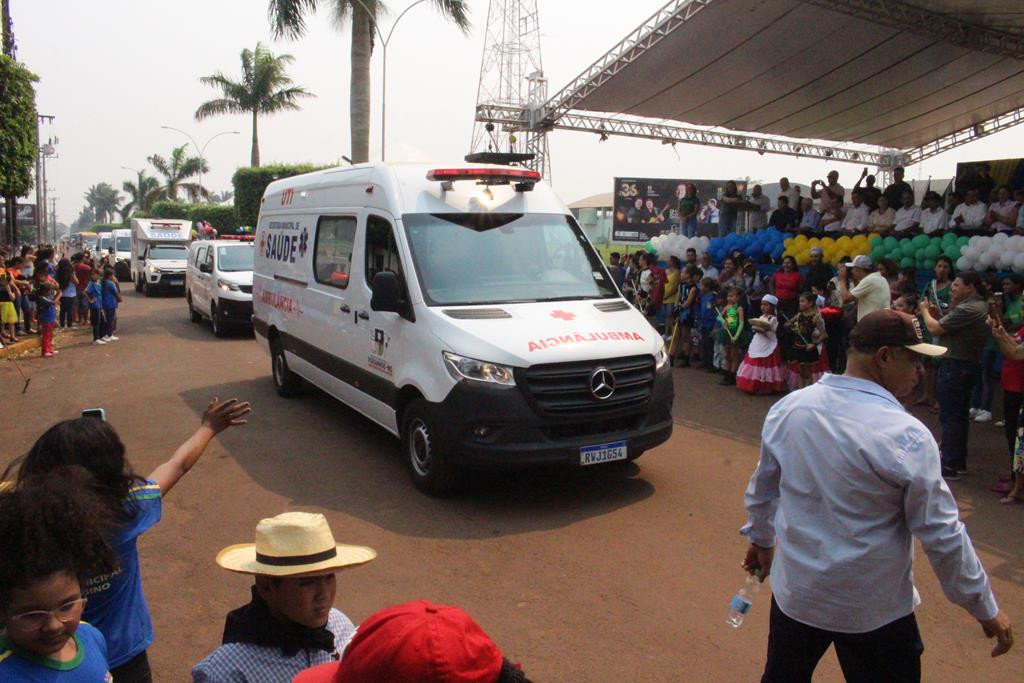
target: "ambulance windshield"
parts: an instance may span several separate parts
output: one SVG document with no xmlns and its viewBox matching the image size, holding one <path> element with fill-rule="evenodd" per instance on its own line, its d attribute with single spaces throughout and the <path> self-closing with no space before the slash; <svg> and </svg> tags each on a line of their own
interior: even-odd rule
<svg viewBox="0 0 1024 683">
<path fill-rule="evenodd" d="M 614 298 L 620 296 L 600 260 L 571 216 L 556 214 L 467 214 L 405 214 L 402 218 L 420 286 L 428 305 L 473 305 L 584 299 Z"/>
</svg>

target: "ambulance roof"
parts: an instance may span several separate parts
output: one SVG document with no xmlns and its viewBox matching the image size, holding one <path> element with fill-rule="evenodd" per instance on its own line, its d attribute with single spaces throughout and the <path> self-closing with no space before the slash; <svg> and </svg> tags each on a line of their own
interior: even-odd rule
<svg viewBox="0 0 1024 683">
<path fill-rule="evenodd" d="M 406 213 L 569 213 L 545 181 L 537 182 L 530 191 L 517 190 L 515 180 L 505 184 L 481 184 L 475 180 L 455 180 L 447 191 L 441 181 L 427 179 L 428 172 L 439 169 L 487 169 L 497 171 L 524 171 L 520 168 L 460 162 L 451 164 L 366 164 L 328 169 L 274 181 L 266 188 L 261 209 L 263 213 L 278 214 L 305 210 L 340 209 L 358 207 L 374 208 L 399 216 Z"/>
</svg>

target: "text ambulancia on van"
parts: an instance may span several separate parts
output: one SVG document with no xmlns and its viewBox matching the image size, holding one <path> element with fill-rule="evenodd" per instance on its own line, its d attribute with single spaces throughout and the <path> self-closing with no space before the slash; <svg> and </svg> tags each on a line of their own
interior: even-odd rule
<svg viewBox="0 0 1024 683">
<path fill-rule="evenodd" d="M 430 494 L 452 489 L 463 467 L 582 466 L 634 458 L 671 437 L 673 384 L 663 340 L 623 297 L 573 217 L 536 173 L 522 168 L 460 165 L 446 168 L 406 165 L 360 165 L 276 180 L 266 189 L 257 226 L 253 297 L 255 334 L 272 358 L 272 377 L 280 395 L 292 395 L 306 379 L 398 436 L 415 485 Z"/>
</svg>

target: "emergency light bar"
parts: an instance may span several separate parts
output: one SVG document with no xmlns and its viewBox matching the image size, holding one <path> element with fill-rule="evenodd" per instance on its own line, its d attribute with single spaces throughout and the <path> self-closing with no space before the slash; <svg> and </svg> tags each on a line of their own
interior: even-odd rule
<svg viewBox="0 0 1024 683">
<path fill-rule="evenodd" d="M 428 171 L 426 178 L 430 181 L 436 181 L 447 182 L 463 180 L 475 180 L 483 184 L 506 184 L 512 181 L 518 181 L 516 189 L 521 190 L 532 189 L 532 185 L 541 180 L 541 174 L 536 171 L 524 169 L 470 168 L 459 168 L 455 169 L 435 169 Z"/>
</svg>

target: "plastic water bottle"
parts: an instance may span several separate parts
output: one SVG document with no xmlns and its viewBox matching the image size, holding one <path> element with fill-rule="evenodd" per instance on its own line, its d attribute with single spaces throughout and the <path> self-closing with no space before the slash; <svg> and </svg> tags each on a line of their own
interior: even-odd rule
<svg viewBox="0 0 1024 683">
<path fill-rule="evenodd" d="M 743 585 L 731 600 L 729 606 L 729 610 L 726 621 L 730 626 L 737 628 L 741 626 L 744 620 L 745 616 L 749 611 L 755 598 L 761 587 L 760 574 L 760 570 L 756 570 L 754 574 L 748 574 Z"/>
</svg>

